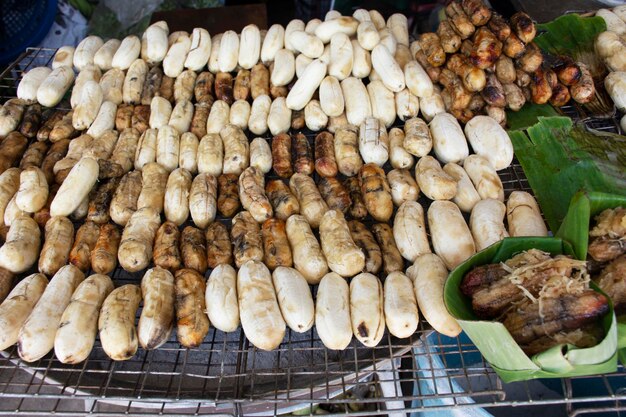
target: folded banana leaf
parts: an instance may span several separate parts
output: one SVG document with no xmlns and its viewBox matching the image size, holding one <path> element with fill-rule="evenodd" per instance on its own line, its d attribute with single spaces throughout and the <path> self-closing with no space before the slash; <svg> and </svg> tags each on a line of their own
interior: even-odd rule
<svg viewBox="0 0 626 417">
<path fill-rule="evenodd" d="M 626 207 L 626 195 L 617 195 L 599 192 L 579 192 L 574 195 L 569 206 L 567 214 L 556 235 L 557 236 L 571 243 L 577 259 L 586 260 L 587 254 L 589 235 L 592 219 L 606 209 L 620 207 L 618 206 Z"/>
<path fill-rule="evenodd" d="M 537 123 L 523 131 L 509 131 L 516 155 L 539 202 L 550 229 L 554 232 L 558 230 L 567 212 L 568 204 L 576 193 L 581 190 L 589 192 L 602 192 L 626 196 L 626 137 L 615 134 L 590 130 L 581 125 L 574 126 L 570 118 L 564 117 L 540 117 Z"/>
<path fill-rule="evenodd" d="M 580 191 L 572 199 L 566 216 L 561 226 L 556 235 L 572 244 L 577 259 L 585 260 L 587 257 L 589 234 L 592 219 L 606 209 L 620 207 L 618 206 L 626 207 L 626 195 L 617 195 L 595 192 L 585 193 Z M 622 364 L 626 364 L 626 316 L 622 315 L 617 317 L 617 321 L 619 357 Z"/>
<path fill-rule="evenodd" d="M 445 285 L 444 298 L 447 308 L 503 381 L 510 382 L 541 378 L 557 378 L 608 373 L 617 370 L 617 333 L 615 316 L 612 307 L 602 321 L 605 337 L 598 345 L 588 348 L 578 348 L 570 344 L 559 345 L 531 357 L 525 354 L 501 322 L 479 320 L 472 311 L 470 299 L 461 293 L 460 284 L 465 274 L 476 266 L 505 261 L 521 251 L 536 248 L 553 254 L 574 254 L 571 245 L 559 238 L 532 238 L 507 238 L 494 244 L 470 258 L 452 271 Z M 594 290 L 599 290 L 592 284 Z"/>
</svg>

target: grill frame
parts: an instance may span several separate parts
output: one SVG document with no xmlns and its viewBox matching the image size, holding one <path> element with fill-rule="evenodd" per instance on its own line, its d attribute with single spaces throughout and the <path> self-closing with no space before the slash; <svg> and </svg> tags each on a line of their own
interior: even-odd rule
<svg viewBox="0 0 626 417">
<path fill-rule="evenodd" d="M 470 341 L 464 337 L 448 338 L 433 331 L 422 319 L 418 331 L 409 339 L 396 339 L 387 333 L 377 348 L 365 348 L 354 339 L 346 350 L 340 353 L 324 349 L 314 329 L 300 335 L 288 329 L 285 339 L 276 351 L 263 352 L 250 345 L 240 329 L 227 335 L 212 328 L 200 348 L 192 350 L 182 349 L 173 335 L 167 343 L 156 351 L 147 352 L 142 349 L 129 361 L 117 363 L 106 358 L 98 339 L 91 355 L 84 363 L 72 366 L 64 365 L 57 361 L 52 353 L 30 365 L 20 360 L 15 346 L 0 354 L 0 414 L 46 415 L 52 412 L 67 415 L 101 414 L 108 415 L 139 415 L 166 414 L 177 415 L 222 413 L 232 415 L 256 414 L 275 415 L 323 403 L 332 405 L 333 414 L 346 414 L 356 402 L 366 405 L 366 410 L 350 411 L 355 415 L 387 414 L 385 403 L 405 404 L 405 411 L 459 410 L 483 407 L 496 412 L 503 407 L 541 407 L 561 415 L 573 416 L 598 412 L 615 413 L 626 408 L 626 383 L 621 382 L 626 373 L 621 365 L 616 373 L 602 376 L 570 378 L 550 381 L 554 394 L 548 397 L 536 391 L 536 381 L 503 384 Z M 56 50 L 45 48 L 29 48 L 0 75 L 0 103 L 15 97 L 18 82 L 24 72 L 36 66 L 49 65 Z M 519 162 L 515 159 L 511 167 L 499 173 L 507 195 L 516 189 L 532 192 Z M 615 117 L 605 119 L 581 118 L 575 105 L 560 109 L 563 113 L 598 130 L 622 133 Z M 119 268 L 111 275 L 116 285 L 140 282 L 142 273 L 129 274 Z M 375 389 L 379 395 L 369 398 L 346 397 L 357 386 Z M 593 380 L 595 392 L 582 392 Z M 377 389 L 383 379 L 389 390 Z M 311 142 L 316 135 L 312 132 L 304 132 Z M 420 201 L 426 209 L 429 201 L 423 197 Z M 424 386 L 431 386 L 433 390 L 425 391 Z M 196 383 L 203 388 L 190 387 Z"/>
</svg>

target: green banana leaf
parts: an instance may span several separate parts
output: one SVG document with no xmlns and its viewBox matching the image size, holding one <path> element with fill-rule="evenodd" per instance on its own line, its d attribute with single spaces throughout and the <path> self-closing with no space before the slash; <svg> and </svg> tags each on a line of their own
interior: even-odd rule
<svg viewBox="0 0 626 417">
<path fill-rule="evenodd" d="M 560 116 L 551 104 L 544 104 L 540 105 L 529 101 L 523 107 L 520 111 L 515 111 L 507 110 L 507 122 L 509 130 L 523 130 L 535 124 L 539 121 L 539 117 L 545 117 Z"/>
<path fill-rule="evenodd" d="M 558 230 L 567 212 L 568 204 L 579 190 L 602 192 L 626 196 L 626 137 L 610 133 L 587 130 L 584 126 L 574 126 L 569 117 L 546 117 L 538 116 L 539 122 L 525 130 L 508 131 L 514 147 L 515 153 L 539 202 L 550 229 L 554 232 Z"/>
<path fill-rule="evenodd" d="M 537 25 L 538 34 L 534 41 L 543 51 L 556 55 L 567 55 L 579 59 L 579 55 L 588 52 L 593 52 L 594 48 L 594 40 L 599 33 L 606 31 L 606 24 L 601 17 L 582 17 L 577 14 L 566 14 L 550 22 Z"/>
<path fill-rule="evenodd" d="M 592 219 L 606 209 L 620 207 L 618 206 L 626 207 L 626 195 L 616 195 L 598 192 L 581 192 L 575 194 L 571 201 L 567 214 L 556 235 L 572 244 L 577 259 L 586 260 L 587 256 L 589 233 Z"/>
<path fill-rule="evenodd" d="M 611 307 L 610 312 L 602 320 L 606 336 L 597 346 L 581 349 L 571 345 L 560 345 L 530 357 L 525 354 L 501 322 L 478 320 L 471 308 L 471 300 L 460 292 L 460 283 L 466 273 L 476 266 L 504 261 L 510 258 L 515 254 L 533 247 L 554 254 L 574 254 L 571 245 L 559 238 L 539 237 L 524 238 L 508 238 L 496 243 L 476 254 L 453 270 L 447 280 L 444 290 L 444 300 L 447 308 L 493 368 L 504 382 L 520 381 L 538 378 L 557 378 L 614 372 L 617 367 L 617 330 L 615 316 Z M 596 287 L 592 285 L 595 290 L 599 291 Z"/>
</svg>

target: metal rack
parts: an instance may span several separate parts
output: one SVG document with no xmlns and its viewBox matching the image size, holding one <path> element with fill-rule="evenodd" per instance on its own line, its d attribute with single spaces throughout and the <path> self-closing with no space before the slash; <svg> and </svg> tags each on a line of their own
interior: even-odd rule
<svg viewBox="0 0 626 417">
<path fill-rule="evenodd" d="M 496 414 L 512 414 L 511 406 L 525 414 L 532 407 L 553 415 L 580 415 L 590 413 L 616 413 L 626 408 L 626 371 L 620 366 L 618 373 L 603 376 L 503 384 L 467 337 L 447 338 L 434 332 L 423 320 L 417 332 L 410 339 L 398 339 L 386 334 L 379 346 L 367 349 L 355 339 L 345 351 L 331 351 L 324 348 L 315 330 L 300 334 L 288 330 L 281 346 L 273 352 L 261 351 L 250 345 L 241 330 L 227 334 L 212 328 L 200 347 L 192 350 L 182 348 L 173 335 L 165 345 L 154 351 L 139 350 L 130 361 L 115 362 L 108 359 L 98 340 L 88 360 L 78 365 L 64 365 L 57 361 L 52 353 L 31 364 L 19 360 L 15 347 L 0 353 L 0 414 L 96 414 L 111 415 L 256 414 L 275 415 L 309 407 L 320 403 L 331 404 L 333 413 L 345 414 L 356 401 L 367 405 L 366 409 L 351 413 L 355 415 L 372 415 L 388 413 L 390 408 L 411 411 L 453 410 L 461 413 L 481 406 Z M 22 73 L 35 66 L 48 65 L 55 51 L 48 49 L 29 49 L 0 76 L 0 99 L 15 97 L 16 84 Z M 514 190 L 531 190 L 521 167 L 516 161 L 500 174 L 507 194 Z M 112 276 L 117 285 L 140 281 L 142 274 L 129 274 L 118 268 Z M 364 398 L 346 397 L 355 386 L 376 390 L 377 396 Z M 605 130 L 618 131 L 614 125 Z"/>
</svg>

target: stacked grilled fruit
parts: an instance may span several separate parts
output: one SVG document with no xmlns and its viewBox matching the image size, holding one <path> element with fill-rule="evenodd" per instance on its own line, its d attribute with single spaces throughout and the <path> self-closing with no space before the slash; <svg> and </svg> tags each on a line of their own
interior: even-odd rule
<svg viewBox="0 0 626 417">
<path fill-rule="evenodd" d="M 60 48 L 50 69 L 31 69 L 20 82 L 18 98 L 5 102 L 0 114 L 0 214 L 3 245 L 0 249 L 1 290 L 11 292 L 0 310 L 1 348 L 17 343 L 23 359 L 35 360 L 54 348 L 61 361 L 79 362 L 89 355 L 98 329 L 103 350 L 116 361 L 130 358 L 138 348 L 155 349 L 167 340 L 175 326 L 179 342 L 185 347 L 198 347 L 212 326 L 230 333 L 240 326 L 253 345 L 270 350 L 280 345 L 287 327 L 296 332 L 308 331 L 314 323 L 323 343 L 331 349 L 345 349 L 354 337 L 367 347 L 379 344 L 387 327 L 393 336 L 409 337 L 418 326 L 418 307 L 434 329 L 454 337 L 461 330 L 443 305 L 443 285 L 448 271 L 477 251 L 509 235 L 547 235 L 538 205 L 529 193 L 514 191 L 507 200 L 498 173 L 512 164 L 513 148 L 505 130 L 492 118 L 478 114 L 463 127 L 446 109 L 425 70 L 410 56 L 406 18 L 393 14 L 386 23 L 377 12 L 360 10 L 352 17 L 329 16 L 327 21 L 293 22 L 285 28 L 273 26 L 264 34 L 252 27 L 211 37 L 202 29 L 171 33 L 162 21 L 149 27 L 142 40 L 130 36 L 120 42 L 86 38 L 76 49 Z M 142 276 L 141 285 L 129 284 L 113 289 L 105 277 L 120 269 Z M 74 346 L 67 343 L 69 330 L 84 326 L 86 337 Z M 46 338 L 35 351 L 32 341 L 45 316 Z M 29 275 L 11 290 L 13 278 L 28 274 L 36 266 L 40 273 Z M 139 323 L 135 326 L 135 314 L 143 302 Z M 61 99 L 73 84 L 68 102 Z M 89 312 L 80 307 L 90 298 Z"/>
<path fill-rule="evenodd" d="M 438 83 L 442 88 L 441 93 L 446 109 L 464 123 L 477 114 L 487 114 L 502 124 L 506 123 L 505 107 L 517 112 L 528 100 L 538 104 L 550 103 L 555 106 L 562 106 L 572 99 L 583 104 L 593 99 L 595 90 L 591 76 L 585 65 L 563 57 L 553 66 L 548 66 L 540 49 L 533 41 L 537 30 L 529 16 L 522 12 L 515 13 L 508 21 L 484 5 L 481 0 L 452 1 L 445 9 L 447 19 L 440 23 L 436 33 L 424 33 L 411 45 L 411 49 L 418 61 L 426 70 L 432 81 Z"/>
</svg>

